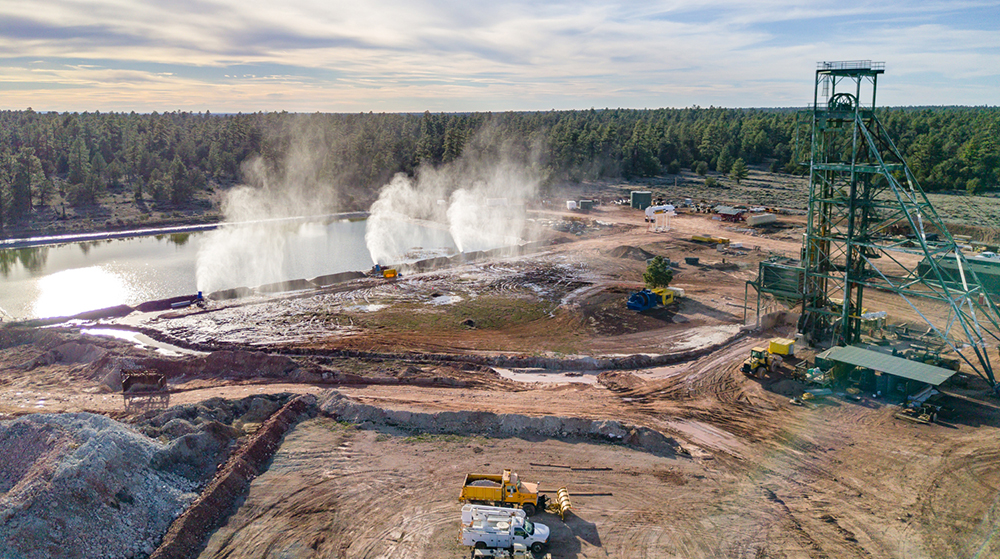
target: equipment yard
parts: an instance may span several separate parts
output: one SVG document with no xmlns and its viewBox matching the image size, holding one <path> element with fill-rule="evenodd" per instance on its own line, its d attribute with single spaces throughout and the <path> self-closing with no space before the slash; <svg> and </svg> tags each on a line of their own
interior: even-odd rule
<svg viewBox="0 0 1000 559">
<path fill-rule="evenodd" d="M 540 209 L 527 213 L 539 239 L 529 250 L 399 270 L 398 279 L 366 277 L 311 290 L 210 301 L 205 305 L 43 328 L 12 325 L 0 329 L 0 456 L 21 456 L 0 466 L 0 557 L 46 557 L 63 548 L 67 557 L 208 557 L 461 558 L 471 554 L 459 541 L 462 487 L 466 474 L 513 470 L 552 501 L 560 487 L 568 488 L 573 507 L 564 516 L 542 511 L 529 518 L 552 530 L 545 552 L 556 558 L 871 558 L 1000 557 L 1000 446 L 1000 404 L 985 381 L 965 368 L 941 386 L 945 402 L 936 423 L 924 424 L 899 418 L 893 400 L 834 388 L 829 394 L 791 404 L 810 387 L 793 374 L 796 363 L 811 361 L 816 351 L 802 345 L 771 370 L 750 376 L 739 371 L 750 350 L 776 337 L 795 339 L 797 310 L 772 306 L 763 309 L 759 328 L 752 302 L 744 325 L 746 281 L 756 278 L 759 263 L 773 256 L 799 257 L 806 217 L 786 214 L 759 231 L 686 210 L 671 218 L 668 232 L 651 232 L 642 211 L 604 203 L 586 214 Z M 656 255 L 674 262 L 672 287 L 684 292 L 675 302 L 638 313 L 625 307 L 630 294 L 642 289 L 647 260 Z M 126 366 L 164 374 L 170 403 L 125 409 L 119 372 Z M 93 446 L 116 455 L 70 484 L 54 483 Z M 66 544 L 57 526 L 80 526 L 89 517 L 101 541 Z M 897 323 L 907 322 L 906 308 L 886 298 L 884 308 Z M 691 241 L 694 235 L 725 237 L 729 245 Z M 154 482 L 170 489 L 157 497 L 147 486 Z M 885 294 L 872 292 L 866 304 L 874 308 Z M 89 422 L 81 411 L 114 419 Z"/>
</svg>

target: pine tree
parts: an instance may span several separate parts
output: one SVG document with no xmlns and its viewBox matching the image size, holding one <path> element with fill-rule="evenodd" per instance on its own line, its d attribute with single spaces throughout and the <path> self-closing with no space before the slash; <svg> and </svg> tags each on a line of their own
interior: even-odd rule
<svg viewBox="0 0 1000 559">
<path fill-rule="evenodd" d="M 70 149 L 69 160 L 69 182 L 73 184 L 82 184 L 90 173 L 90 154 L 82 136 L 77 136 Z"/>
<path fill-rule="evenodd" d="M 716 171 L 723 175 L 730 172 L 734 163 L 732 158 L 728 151 L 724 149 L 718 158 L 716 167 Z"/>
<path fill-rule="evenodd" d="M 744 179 L 748 177 L 749 173 L 745 163 L 742 158 L 738 158 L 732 165 L 730 176 L 738 185 Z"/>
<path fill-rule="evenodd" d="M 667 261 L 662 256 L 657 256 L 648 264 L 646 272 L 642 275 L 647 288 L 668 287 L 673 278 L 673 273 Z"/>
</svg>

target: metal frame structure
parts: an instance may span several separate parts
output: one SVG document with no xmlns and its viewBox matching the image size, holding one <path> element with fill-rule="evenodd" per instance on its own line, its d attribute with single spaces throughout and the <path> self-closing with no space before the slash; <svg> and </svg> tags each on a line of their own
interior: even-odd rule
<svg viewBox="0 0 1000 559">
<path fill-rule="evenodd" d="M 885 71 L 882 61 L 821 62 L 816 69 L 812 117 L 808 222 L 803 254 L 804 284 L 800 330 L 815 345 L 847 345 L 859 343 L 866 289 L 898 294 L 938 339 L 998 390 L 987 350 L 986 338 L 1000 339 L 1000 313 L 970 268 L 961 249 L 949 233 L 875 113 L 877 77 Z M 958 278 L 940 265 L 947 258 L 957 262 Z"/>
</svg>

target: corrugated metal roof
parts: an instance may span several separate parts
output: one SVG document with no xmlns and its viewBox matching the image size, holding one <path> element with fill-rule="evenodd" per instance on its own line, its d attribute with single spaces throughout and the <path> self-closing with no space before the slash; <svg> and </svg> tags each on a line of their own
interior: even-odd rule
<svg viewBox="0 0 1000 559">
<path fill-rule="evenodd" d="M 852 346 L 842 347 L 838 346 L 825 351 L 817 356 L 843 363 L 867 368 L 877 371 L 938 386 L 956 373 L 955 371 L 874 351 Z"/>
</svg>

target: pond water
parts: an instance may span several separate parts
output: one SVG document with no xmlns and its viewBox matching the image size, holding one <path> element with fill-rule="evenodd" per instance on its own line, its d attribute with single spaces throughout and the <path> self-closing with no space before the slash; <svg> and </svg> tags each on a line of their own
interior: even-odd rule
<svg viewBox="0 0 1000 559">
<path fill-rule="evenodd" d="M 134 305 L 151 300 L 241 286 L 252 287 L 263 284 L 355 270 L 367 271 L 373 263 L 365 243 L 365 221 L 333 221 L 329 222 L 285 222 L 248 226 L 223 226 L 216 230 L 80 242 L 28 248 L 0 250 L 0 314 L 5 319 L 39 318 L 70 315 L 121 304 Z M 399 234 L 413 250 L 408 259 L 456 252 L 455 244 L 446 229 L 417 224 L 403 224 Z"/>
</svg>

